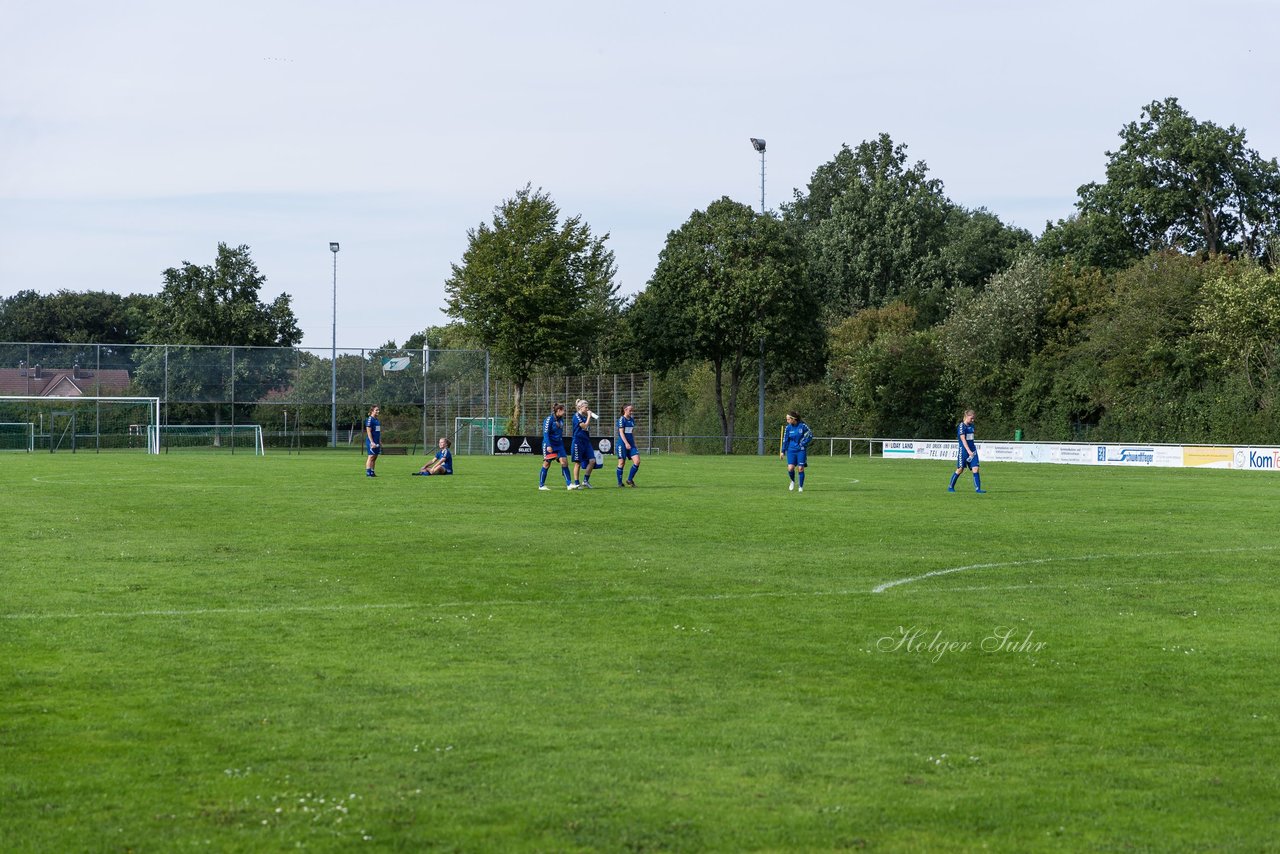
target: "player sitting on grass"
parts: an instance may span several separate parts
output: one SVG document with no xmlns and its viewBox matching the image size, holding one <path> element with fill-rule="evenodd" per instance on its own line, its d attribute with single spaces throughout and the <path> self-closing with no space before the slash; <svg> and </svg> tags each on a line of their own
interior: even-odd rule
<svg viewBox="0 0 1280 854">
<path fill-rule="evenodd" d="M 425 476 L 436 475 L 452 475 L 452 455 L 450 449 L 451 444 L 449 438 L 441 437 L 438 441 L 439 448 L 432 461 L 422 467 L 420 471 L 412 474 Z"/>
</svg>

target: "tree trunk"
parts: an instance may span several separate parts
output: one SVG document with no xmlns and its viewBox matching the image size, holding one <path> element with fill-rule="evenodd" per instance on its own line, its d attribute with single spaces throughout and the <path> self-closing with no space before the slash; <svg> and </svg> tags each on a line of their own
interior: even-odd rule
<svg viewBox="0 0 1280 854">
<path fill-rule="evenodd" d="M 728 455 L 731 451 L 731 429 L 730 420 L 725 408 L 723 393 L 723 367 L 720 359 L 713 359 L 715 383 L 715 394 L 717 410 L 719 416 L 724 444 L 724 453 Z"/>
<path fill-rule="evenodd" d="M 525 379 L 520 379 L 513 382 L 513 403 L 510 432 L 514 435 L 524 435 L 522 404 L 523 402 L 523 391 L 526 381 Z"/>
</svg>

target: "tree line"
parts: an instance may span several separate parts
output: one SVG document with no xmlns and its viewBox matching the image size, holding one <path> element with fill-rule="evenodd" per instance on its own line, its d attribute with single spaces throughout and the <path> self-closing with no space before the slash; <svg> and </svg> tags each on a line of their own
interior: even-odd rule
<svg viewBox="0 0 1280 854">
<path fill-rule="evenodd" d="M 728 198 L 715 199 L 670 232 L 646 288 L 630 299 L 619 298 L 608 234 L 597 235 L 579 216 L 564 217 L 548 192 L 527 186 L 496 207 L 492 220 L 469 230 L 467 248 L 446 282 L 448 325 L 423 329 L 405 347 L 485 348 L 515 391 L 514 424 L 534 423 L 540 414 L 521 412 L 521 389 L 537 372 L 655 372 L 655 431 L 730 437 L 755 420 L 756 370 L 764 359 L 770 421 L 795 408 L 823 435 L 948 436 L 961 409 L 978 409 L 985 434 L 1059 440 L 1274 442 L 1279 434 L 1277 328 L 1280 318 L 1280 167 L 1248 147 L 1244 130 L 1196 120 L 1172 97 L 1146 105 L 1108 156 L 1105 179 L 1078 187 L 1075 213 L 1034 236 L 983 208 L 968 209 L 947 198 L 943 184 L 887 134 L 840 149 L 780 211 L 763 213 Z M 300 337 L 286 295 L 267 305 L 256 299 L 262 281 L 245 248 L 222 245 L 214 264 L 166 269 L 164 290 L 155 297 L 23 292 L 0 302 L 0 340 L 194 343 L 292 346 Z"/>
</svg>

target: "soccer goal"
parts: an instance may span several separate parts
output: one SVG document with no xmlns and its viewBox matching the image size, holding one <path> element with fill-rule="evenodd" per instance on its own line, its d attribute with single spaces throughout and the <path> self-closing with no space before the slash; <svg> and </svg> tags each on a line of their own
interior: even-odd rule
<svg viewBox="0 0 1280 854">
<path fill-rule="evenodd" d="M 452 439 L 455 453 L 470 454 L 478 453 L 483 454 L 492 453 L 492 438 L 505 432 L 508 419 L 489 417 L 454 417 L 455 427 Z M 435 443 L 433 439 L 426 447 L 431 448 Z"/>
<path fill-rule="evenodd" d="M 164 424 L 159 429 L 161 447 L 164 453 L 187 451 L 215 451 L 264 455 L 264 445 L 261 424 L 184 425 Z"/>
<path fill-rule="evenodd" d="M 0 396 L 0 423 L 18 426 L 8 428 L 20 434 L 26 431 L 26 448 L 32 451 L 71 452 L 137 451 L 152 454 L 159 453 L 158 434 L 154 431 L 160 420 L 160 401 L 158 397 L 61 396 Z M 0 437 L 1 444 L 12 440 Z"/>
<path fill-rule="evenodd" d="M 31 422 L 1 422 L 0 427 L 0 451 L 19 451 L 30 452 L 34 451 L 35 429 L 35 424 Z"/>
</svg>

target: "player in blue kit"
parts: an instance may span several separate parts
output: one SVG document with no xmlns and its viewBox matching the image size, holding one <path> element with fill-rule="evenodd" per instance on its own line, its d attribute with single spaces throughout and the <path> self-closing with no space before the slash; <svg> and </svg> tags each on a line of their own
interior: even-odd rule
<svg viewBox="0 0 1280 854">
<path fill-rule="evenodd" d="M 366 467 L 366 477 L 376 477 L 375 470 L 377 459 L 381 452 L 381 429 L 379 417 L 380 409 L 379 405 L 373 405 L 366 420 L 365 427 L 366 438 L 365 447 L 367 456 Z"/>
<path fill-rule="evenodd" d="M 975 431 L 974 427 L 975 411 L 969 408 L 964 414 L 962 421 L 957 427 L 958 450 L 957 467 L 951 478 L 948 491 L 954 492 L 956 483 L 961 473 L 967 468 L 971 470 L 975 487 L 975 492 L 979 494 L 985 494 L 985 490 L 981 488 L 979 469 L 979 458 L 974 435 Z"/>
<path fill-rule="evenodd" d="M 586 400 L 580 399 L 575 404 L 576 411 L 572 419 L 572 439 L 571 458 L 573 462 L 573 482 L 570 486 L 571 489 L 583 488 L 592 489 L 589 479 L 595 464 L 595 451 L 591 444 L 590 429 L 591 418 L 599 419 L 590 409 Z M 580 483 L 579 478 L 581 473 L 582 478 Z"/>
<path fill-rule="evenodd" d="M 787 414 L 781 437 L 780 457 L 786 460 L 790 482 L 789 491 L 797 489 L 797 473 L 799 492 L 804 492 L 805 468 L 807 464 L 807 448 L 813 439 L 812 433 L 796 411 L 792 411 Z"/>
<path fill-rule="evenodd" d="M 617 419 L 616 427 L 617 485 L 624 488 L 623 471 L 626 460 L 630 459 L 632 464 L 625 483 L 626 487 L 635 487 L 634 479 L 640 463 L 639 453 L 634 437 L 634 430 L 635 424 L 633 415 L 634 409 L 633 405 L 629 403 L 623 406 L 622 416 Z"/>
<path fill-rule="evenodd" d="M 424 476 L 437 475 L 452 475 L 452 454 L 450 449 L 451 443 L 447 437 L 441 437 L 438 441 L 438 449 L 432 461 L 422 467 L 421 471 L 411 474 Z"/>
<path fill-rule="evenodd" d="M 545 483 L 548 471 L 552 462 L 558 459 L 567 489 L 573 489 L 568 467 L 568 458 L 565 450 L 563 436 L 565 405 L 556 402 L 551 413 L 544 421 L 543 436 L 543 461 L 539 479 L 539 491 L 550 491 Z"/>
</svg>

